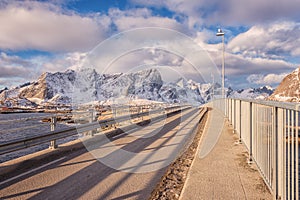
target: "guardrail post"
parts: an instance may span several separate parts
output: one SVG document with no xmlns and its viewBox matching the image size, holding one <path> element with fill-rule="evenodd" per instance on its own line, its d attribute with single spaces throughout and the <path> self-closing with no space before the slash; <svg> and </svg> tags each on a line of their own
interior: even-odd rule
<svg viewBox="0 0 300 200">
<path fill-rule="evenodd" d="M 95 118 L 93 110 L 91 108 L 90 113 L 89 123 L 93 123 L 95 120 Z M 96 134 L 96 129 L 94 129 L 90 131 L 90 135 L 93 136 L 94 136 L 95 132 Z"/>
<path fill-rule="evenodd" d="M 58 117 L 54 116 L 52 117 L 51 118 L 51 122 L 50 127 L 51 129 L 49 130 L 53 131 L 55 130 L 57 122 L 57 118 Z M 56 140 L 51 140 L 53 141 L 50 141 L 49 149 L 56 149 L 57 147 Z"/>
<path fill-rule="evenodd" d="M 143 113 L 144 109 L 143 110 L 143 106 L 141 106 L 141 113 Z M 141 117 L 142 122 L 144 119 L 143 114 Z"/>
</svg>

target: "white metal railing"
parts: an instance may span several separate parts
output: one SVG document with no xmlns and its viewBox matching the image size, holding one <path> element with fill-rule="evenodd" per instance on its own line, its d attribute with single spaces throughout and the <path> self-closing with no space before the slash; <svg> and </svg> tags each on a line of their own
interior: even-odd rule
<svg viewBox="0 0 300 200">
<path fill-rule="evenodd" d="M 249 154 L 249 162 L 254 161 L 257 165 L 262 176 L 265 182 L 276 199 L 299 199 L 299 136 L 300 132 L 299 128 L 300 122 L 299 123 L 300 108 L 299 104 L 293 103 L 284 103 L 278 102 L 238 99 L 221 99 L 213 101 L 212 106 L 222 111 L 228 118 L 233 127 L 235 132 L 239 135 L 239 140 L 247 147 Z"/>
</svg>

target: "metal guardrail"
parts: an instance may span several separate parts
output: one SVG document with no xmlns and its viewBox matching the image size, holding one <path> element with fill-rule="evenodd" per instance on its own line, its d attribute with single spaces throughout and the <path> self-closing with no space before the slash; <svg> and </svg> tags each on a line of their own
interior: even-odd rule
<svg viewBox="0 0 300 200">
<path fill-rule="evenodd" d="M 299 128 L 300 124 L 299 120 L 300 114 L 300 105 L 293 103 L 286 103 L 267 101 L 263 101 L 239 99 L 220 99 L 213 102 L 213 107 L 220 109 L 226 116 L 232 124 L 234 130 L 239 136 L 239 140 L 244 143 L 249 153 L 249 162 L 254 161 L 257 165 L 262 176 L 265 182 L 276 199 L 299 199 L 299 136 L 300 132 Z"/>
<path fill-rule="evenodd" d="M 67 113 L 63 114 L 59 113 L 53 114 L 44 115 L 31 117 L 25 117 L 7 120 L 0 120 L 0 125 L 3 124 L 13 123 L 26 121 L 35 120 L 41 120 L 46 118 L 57 117 L 73 116 L 76 115 L 90 114 L 90 111 L 88 110 L 83 110 L 79 111 L 74 111 Z M 157 104 L 134 105 L 130 105 L 126 106 L 123 105 L 111 107 L 103 110 L 112 112 L 117 113 L 117 112 L 120 113 L 128 111 L 135 110 L 137 111 L 142 110 L 146 108 L 153 108 L 165 106 L 166 105 L 162 104 L 157 103 Z M 100 116 L 107 115 L 111 115 L 109 114 L 103 114 Z M 95 108 L 91 109 L 89 110 L 95 110 L 93 109 Z"/>
<path fill-rule="evenodd" d="M 80 125 L 76 127 L 67 128 L 58 130 L 55 130 L 56 120 L 55 116 L 52 116 L 51 121 L 51 132 L 41 135 L 37 136 L 33 136 L 23 139 L 18 139 L 10 141 L 0 144 L 0 155 L 23 149 L 48 142 L 50 142 L 50 148 L 54 149 L 57 147 L 56 140 L 64 138 L 80 133 L 89 132 L 90 130 L 90 135 L 94 134 L 96 129 L 100 128 L 102 126 L 110 125 L 126 121 L 129 121 L 133 119 L 160 113 L 163 111 L 167 111 L 167 114 L 190 108 L 189 106 L 182 107 L 180 106 L 171 106 L 173 107 L 168 107 L 164 109 L 160 109 L 139 113 L 131 114 L 114 118 L 107 119 L 98 121 L 94 121 L 93 114 L 91 119 L 90 123 Z M 165 114 L 159 115 L 164 116 Z"/>
</svg>

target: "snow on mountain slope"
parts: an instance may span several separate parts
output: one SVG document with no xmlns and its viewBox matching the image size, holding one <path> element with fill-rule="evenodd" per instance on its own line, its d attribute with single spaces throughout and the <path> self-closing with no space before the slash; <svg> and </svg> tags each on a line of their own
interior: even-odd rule
<svg viewBox="0 0 300 200">
<path fill-rule="evenodd" d="M 160 89 L 163 83 L 160 73 L 155 69 L 149 69 L 151 70 L 146 70 L 134 73 L 124 74 L 121 75 L 117 78 L 110 80 L 105 83 L 100 87 L 101 91 L 106 91 L 106 93 L 110 93 L 111 95 L 106 97 L 132 96 L 136 96 L 143 99 L 158 99 L 160 98 L 158 92 Z"/>
<path fill-rule="evenodd" d="M 160 95 L 163 101 L 171 103 L 186 102 L 192 103 L 194 104 L 201 103 L 201 104 L 205 102 L 204 99 L 201 94 L 201 84 L 199 83 L 194 82 L 193 80 L 189 80 L 187 81 L 181 78 L 177 81 L 173 83 L 168 83 L 162 86 L 161 90 L 160 91 Z"/>
<path fill-rule="evenodd" d="M 267 99 L 270 100 L 276 101 L 295 102 L 300 102 L 300 68 L 298 68 L 295 70 L 290 74 L 285 77 L 280 84 L 276 89 L 272 95 Z"/>
<path fill-rule="evenodd" d="M 19 98 L 19 94 L 29 85 L 32 83 L 26 83 L 24 84 L 10 89 L 6 88 L 0 91 L 0 105 L 2 105 L 8 107 L 18 106 L 21 107 L 35 107 L 36 105 L 35 103 L 25 98 Z"/>
<path fill-rule="evenodd" d="M 73 95 L 73 100 L 75 100 L 75 103 L 81 103 L 85 101 L 100 101 L 105 100 L 111 98 L 116 98 L 124 96 L 132 97 L 136 98 L 137 97 L 143 99 L 156 100 L 160 99 L 159 91 L 163 83 L 160 73 L 155 69 L 151 69 L 137 72 L 133 73 L 124 74 L 120 73 L 110 75 L 108 74 L 99 74 L 94 70 L 86 69 L 77 73 L 75 85 L 75 95 Z"/>
<path fill-rule="evenodd" d="M 72 93 L 76 75 L 74 71 L 70 70 L 67 71 L 62 73 L 63 72 L 49 73 L 43 73 L 37 81 L 31 84 L 26 87 L 21 91 L 20 90 L 19 97 L 21 98 L 34 99 L 41 99 L 40 103 L 43 101 L 47 102 L 48 101 L 58 103 L 63 103 L 70 102 L 70 97 Z"/>
<path fill-rule="evenodd" d="M 274 89 L 269 86 L 262 86 L 264 87 L 257 88 L 253 88 L 243 89 L 235 91 L 232 91 L 229 95 L 229 97 L 233 98 L 248 99 L 264 99 L 266 98 L 273 93 Z"/>
</svg>

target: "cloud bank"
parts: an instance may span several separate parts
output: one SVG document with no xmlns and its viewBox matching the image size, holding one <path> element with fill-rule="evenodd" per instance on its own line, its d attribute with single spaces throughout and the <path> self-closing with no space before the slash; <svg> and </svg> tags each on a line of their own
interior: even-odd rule
<svg viewBox="0 0 300 200">
<path fill-rule="evenodd" d="M 43 71 L 62 71 L 68 68 L 76 68 L 84 56 L 98 44 L 113 34 L 129 30 L 133 28 L 150 27 L 156 27 L 173 29 L 187 35 L 207 51 L 211 58 L 220 69 L 221 63 L 221 40 L 217 37 L 211 27 L 225 26 L 226 40 L 226 54 L 225 63 L 228 82 L 244 81 L 247 76 L 249 84 L 262 84 L 266 83 L 277 84 L 279 81 L 272 81 L 267 78 L 273 76 L 274 80 L 280 80 L 282 75 L 294 70 L 299 62 L 300 48 L 300 27 L 299 23 L 300 17 L 298 0 L 279 0 L 275 2 L 270 0 L 262 1 L 255 0 L 247 3 L 236 0 L 230 0 L 225 2 L 214 0 L 201 0 L 197 1 L 189 0 L 164 0 L 160 1 L 130 0 L 127 9 L 111 8 L 104 12 L 81 13 L 66 8 L 68 2 L 59 0 L 47 2 L 33 1 L 5 1 L 0 2 L 0 53 L 1 86 L 10 84 L 15 79 L 31 79 Z M 168 66 L 177 65 L 185 66 L 185 63 L 169 55 L 158 52 L 153 56 L 141 52 L 137 55 L 129 55 L 114 65 L 116 69 L 129 70 L 134 63 L 157 63 Z M 39 56 L 28 58 L 13 55 L 15 51 L 34 50 L 50 52 L 51 56 Z M 169 11 L 167 15 L 157 12 L 156 9 L 165 9 Z M 231 27 L 237 25 L 236 29 Z M 235 34 L 238 29 L 239 34 Z"/>
<path fill-rule="evenodd" d="M 251 83 L 266 85 L 278 84 L 279 83 L 283 80 L 284 77 L 288 75 L 289 74 L 284 73 L 282 74 L 269 74 L 265 75 L 259 74 L 253 74 L 247 77 L 247 81 Z"/>
<path fill-rule="evenodd" d="M 0 9 L 0 22 L 1 26 L 0 37 L 0 48 L 3 49 L 13 50 L 36 49 L 46 51 L 65 51 L 88 50 L 94 46 L 100 41 L 106 37 L 105 33 L 106 29 L 102 29 L 99 27 L 106 27 L 110 20 L 105 20 L 105 17 L 102 17 L 101 21 L 95 19 L 102 16 L 81 16 L 72 12 L 67 12 L 55 5 L 48 3 L 44 3 L 29 1 L 24 2 L 15 2 L 2 5 Z"/>
</svg>

